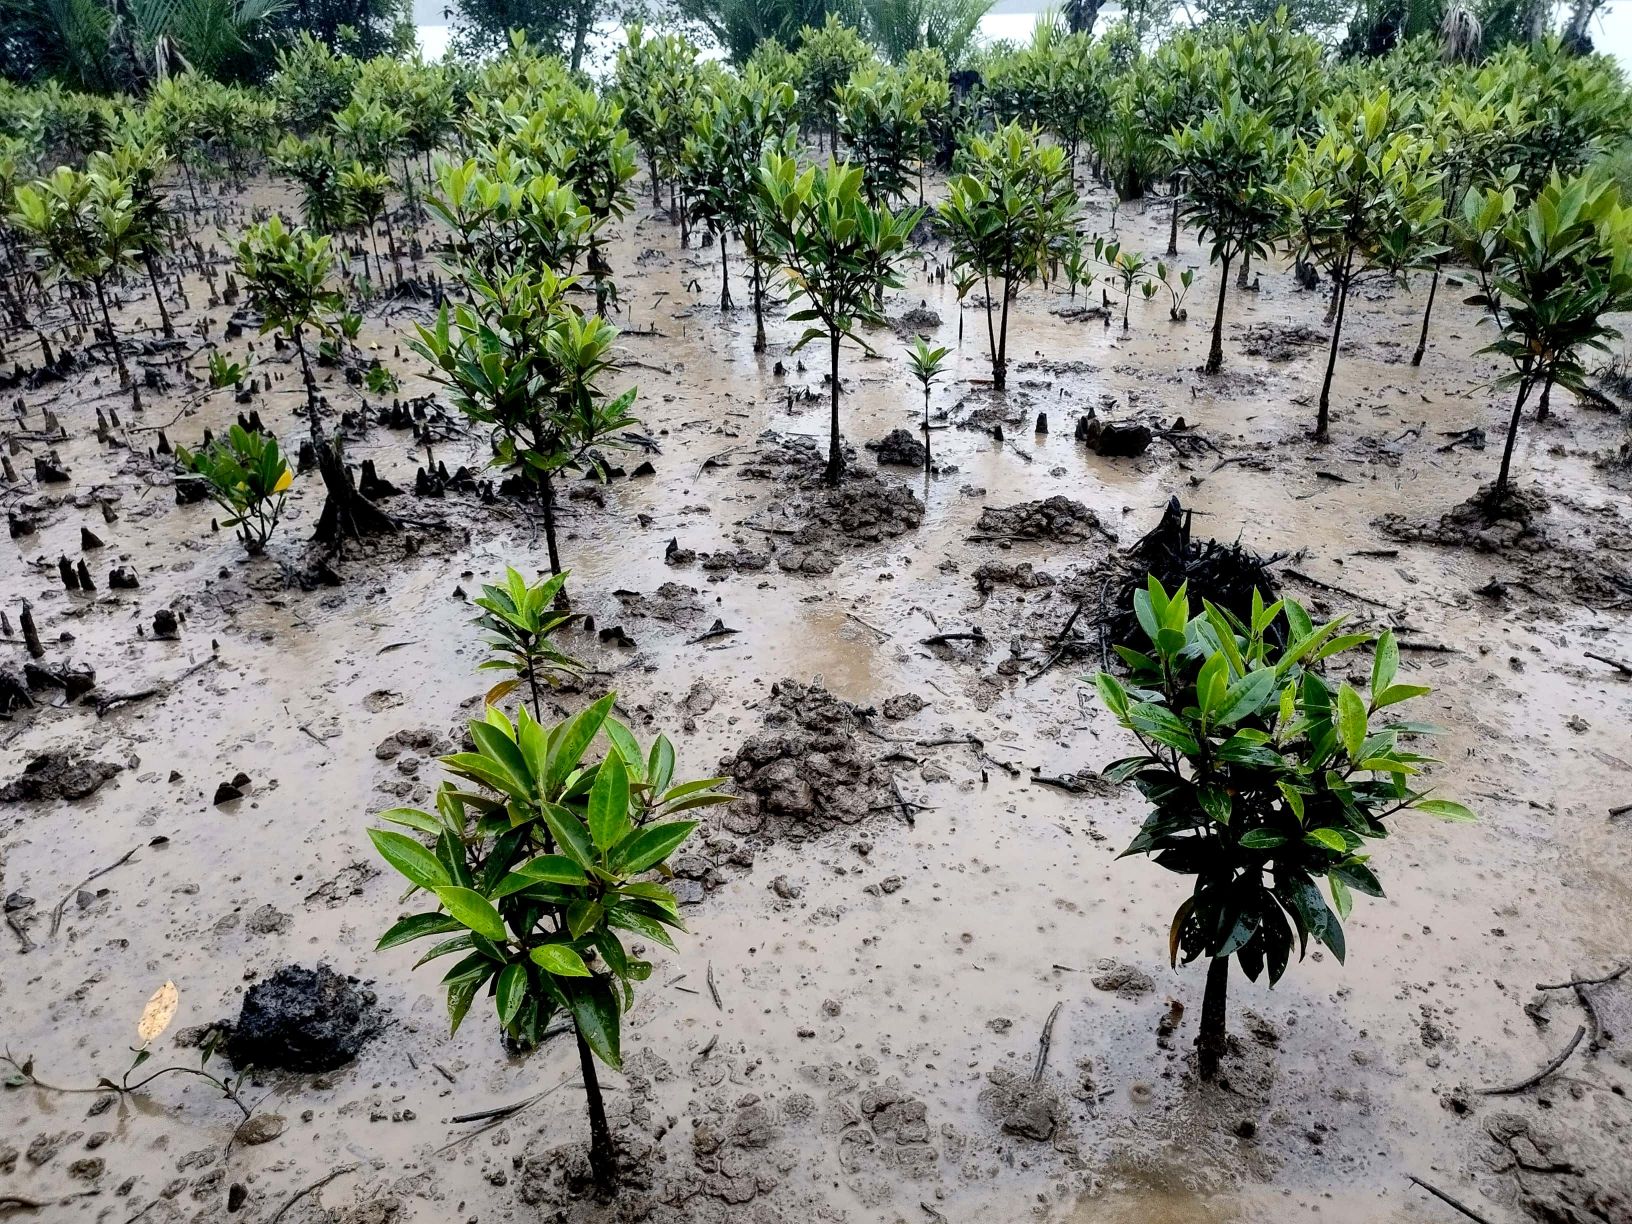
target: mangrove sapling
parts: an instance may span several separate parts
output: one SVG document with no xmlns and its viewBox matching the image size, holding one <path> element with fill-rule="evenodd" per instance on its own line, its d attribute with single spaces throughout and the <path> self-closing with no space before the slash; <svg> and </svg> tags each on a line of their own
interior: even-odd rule
<svg viewBox="0 0 1632 1224">
<path fill-rule="evenodd" d="M 808 325 L 794 348 L 795 352 L 813 340 L 826 339 L 829 345 L 830 407 L 829 453 L 824 478 L 830 486 L 838 486 L 844 469 L 839 426 L 839 357 L 841 340 L 848 339 L 867 349 L 855 330 L 856 320 L 878 320 L 882 290 L 901 286 L 898 268 L 923 209 L 911 209 L 899 214 L 870 206 L 861 193 L 861 169 L 832 161 L 800 171 L 794 156 L 768 149 L 759 169 L 760 190 L 756 197 L 766 246 L 779 260 L 791 291 L 790 304 L 802 304 L 788 318 Z"/>
<path fill-rule="evenodd" d="M 1499 110 L 1490 97 L 1467 98 L 1454 86 L 1446 86 L 1427 126 L 1434 143 L 1433 161 L 1440 174 L 1440 190 L 1444 203 L 1439 219 L 1438 241 L 1448 244 L 1454 240 L 1454 228 L 1462 213 L 1462 198 L 1471 188 L 1489 186 L 1504 149 L 1514 140 L 1521 140 L 1529 122 L 1521 105 L 1511 100 Z M 1425 354 L 1433 309 L 1449 244 L 1433 256 L 1431 278 L 1417 345 L 1410 363 L 1419 367 Z"/>
<path fill-rule="evenodd" d="M 627 951 L 619 932 L 673 949 L 669 929 L 684 930 L 674 895 L 660 883 L 640 878 L 660 869 L 697 826 L 695 821 L 673 819 L 688 809 L 731 800 L 715 789 L 722 780 L 714 777 L 674 785 L 675 749 L 662 735 L 644 752 L 629 729 L 610 715 L 616 695 L 610 694 L 555 727 L 542 725 L 524 703 L 510 719 L 494 705 L 469 727 L 476 749 L 441 759 L 453 779 L 438 790 L 434 812 L 400 808 L 382 813 L 382 820 L 434 837 L 434 852 L 412 836 L 389 829 L 368 830 L 379 853 L 415 886 L 434 896 L 436 907 L 400 919 L 378 941 L 381 950 L 429 936 L 444 936 L 420 962 L 462 953 L 443 979 L 451 1025 L 457 1031 L 480 991 L 488 991 L 506 1037 L 524 1048 L 538 1045 L 555 1017 L 564 1012 L 575 1032 L 591 1133 L 590 1162 L 598 1192 L 610 1197 L 617 1183 L 616 1160 L 594 1061 L 621 1067 L 621 1017 L 633 1001 L 633 985 L 650 977 L 652 965 Z M 605 755 L 594 765 L 583 760 L 591 745 L 604 734 Z"/>
<path fill-rule="evenodd" d="M 1209 959 L 1197 1046 L 1200 1078 L 1213 1079 L 1225 1049 L 1228 963 L 1233 955 L 1252 981 L 1266 971 L 1271 986 L 1284 975 L 1296 937 L 1300 960 L 1311 936 L 1342 962 L 1347 954 L 1343 928 L 1355 891 L 1382 896 L 1364 842 L 1387 836 L 1386 819 L 1409 808 L 1452 821 L 1472 821 L 1470 809 L 1409 785 L 1427 759 L 1401 745 L 1405 737 L 1433 730 L 1382 712 L 1431 690 L 1397 681 L 1399 649 L 1393 634 L 1341 633 L 1343 617 L 1317 626 L 1295 600 L 1265 605 L 1255 591 L 1249 622 L 1208 603 L 1193 617 L 1184 584 L 1170 596 L 1154 577 L 1133 597 L 1134 613 L 1149 642 L 1148 653 L 1118 643 L 1115 650 L 1131 670 L 1129 687 L 1107 671 L 1093 678 L 1101 701 L 1142 746 L 1140 754 L 1111 763 L 1104 774 L 1118 784 L 1132 780 L 1153 808 L 1124 855 L 1150 854 L 1166 869 L 1195 878 L 1191 894 L 1174 913 L 1169 936 L 1170 961 Z M 1368 694 L 1344 681 L 1332 686 L 1316 665 L 1368 643 L 1373 647 Z M 1329 906 L 1316 885 L 1324 878 L 1331 898 Z"/>
<path fill-rule="evenodd" d="M 742 81 L 723 76 L 710 83 L 708 93 L 698 99 L 691 133 L 686 140 L 679 173 L 694 216 L 715 233 L 721 248 L 721 310 L 731 309 L 727 247 L 728 233 L 737 232 L 749 257 L 755 320 L 755 353 L 766 351 L 763 306 L 765 250 L 762 214 L 755 201 L 759 188 L 759 165 L 768 148 L 790 155 L 794 149 L 790 129 L 795 98 L 791 85 L 768 81 L 751 70 Z"/>
<path fill-rule="evenodd" d="M 1093 280 L 1093 275 L 1082 235 L 1073 233 L 1066 244 L 1064 254 L 1060 264 L 1060 270 L 1066 281 L 1069 299 L 1074 301 L 1078 287 Z"/>
<path fill-rule="evenodd" d="M 1632 212 L 1620 203 L 1618 187 L 1601 172 L 1590 170 L 1567 180 L 1553 178 L 1526 207 L 1518 208 L 1513 186 L 1468 192 L 1458 233 L 1461 252 L 1480 284 L 1469 303 L 1484 307 L 1501 334 L 1480 352 L 1506 357 L 1512 367 L 1497 383 L 1517 389 L 1506 432 L 1498 477 L 1486 500 L 1486 513 L 1493 518 L 1507 514 L 1511 462 L 1524 405 L 1533 389 L 1556 384 L 1577 391 L 1585 385 L 1585 350 L 1611 351 L 1608 342 L 1621 334 L 1607 321 L 1610 314 L 1632 310 Z"/>
<path fill-rule="evenodd" d="M 930 395 L 932 385 L 941 373 L 950 350 L 943 346 L 931 347 L 923 336 L 915 338 L 908 350 L 908 356 L 912 375 L 921 384 L 924 395 L 924 418 L 922 428 L 925 450 L 925 472 L 931 471 L 931 457 Z"/>
<path fill-rule="evenodd" d="M 588 255 L 593 235 L 603 225 L 555 175 L 530 173 L 519 159 L 504 158 L 491 168 L 474 159 L 441 162 L 438 172 L 438 190 L 426 199 L 427 208 L 450 230 L 453 256 L 448 270 L 468 288 L 477 279 L 500 281 L 530 267 L 546 267 L 559 276 L 571 276 Z"/>
<path fill-rule="evenodd" d="M 1103 260 L 1109 270 L 1105 275 L 1106 282 L 1118 286 L 1122 293 L 1123 314 L 1122 319 L 1122 330 L 1125 334 L 1129 329 L 1129 308 L 1135 287 L 1142 283 L 1146 300 L 1153 296 L 1155 289 L 1149 281 L 1146 269 L 1148 261 L 1143 254 L 1122 249 L 1120 242 L 1114 241 L 1102 243 L 1096 239 L 1096 255 Z"/>
<path fill-rule="evenodd" d="M 16 187 L 11 221 L 33 241 L 49 276 L 64 277 L 92 291 L 101 314 L 106 341 L 112 349 L 121 387 L 131 391 L 134 406 L 140 407 L 138 389 L 133 386 L 119 338 L 113 326 L 107 295 L 109 278 L 133 265 L 140 253 L 131 233 L 137 217 L 128 181 L 99 171 L 82 172 L 60 165 L 48 178 Z"/>
<path fill-rule="evenodd" d="M 277 215 L 248 229 L 239 242 L 236 263 L 252 306 L 262 314 L 261 334 L 277 331 L 293 345 L 301 366 L 311 440 L 327 495 L 313 538 L 336 545 L 342 538 L 396 531 L 396 523 L 358 492 L 344 461 L 340 437 L 329 440 L 322 419 L 320 402 L 306 341 L 309 334 L 323 339 L 334 334 L 343 303 L 339 294 L 326 286 L 334 262 L 328 236 L 318 237 L 300 226 L 289 230 Z"/>
<path fill-rule="evenodd" d="M 1038 132 L 1011 122 L 988 136 L 971 130 L 961 155 L 965 171 L 953 176 L 937 215 L 952 240 L 954 267 L 974 273 L 985 287 L 985 308 L 994 387 L 1000 391 L 1006 388 L 1007 354 L 1006 343 L 1010 306 L 1022 286 L 1042 275 L 1060 247 L 1070 239 L 1076 196 L 1066 152 L 1059 145 L 1043 143 Z M 995 324 L 992 279 L 1002 282 L 1001 304 Z"/>
<path fill-rule="evenodd" d="M 158 265 L 171 243 L 170 216 L 156 184 L 169 165 L 169 153 L 158 140 L 137 126 L 132 125 L 110 151 L 93 153 L 87 161 L 87 169 L 112 181 L 122 181 L 128 188 L 131 204 L 129 225 L 124 237 L 147 273 L 165 338 L 174 339 L 175 332 L 161 286 Z"/>
<path fill-rule="evenodd" d="M 1179 272 L 1176 278 L 1172 275 L 1174 268 L 1164 261 L 1158 260 L 1156 266 L 1157 272 L 1156 280 L 1168 291 L 1171 300 L 1170 311 L 1170 319 L 1175 322 L 1187 321 L 1188 312 L 1184 305 L 1185 298 L 1194 281 L 1196 269 L 1192 266 Z"/>
<path fill-rule="evenodd" d="M 1441 248 L 1435 241 L 1443 203 L 1430 140 L 1405 128 L 1405 106 L 1384 89 L 1368 100 L 1347 94 L 1319 115 L 1320 136 L 1313 145 L 1300 140 L 1290 156 L 1285 182 L 1278 192 L 1288 217 L 1288 236 L 1297 257 L 1320 267 L 1331 278 L 1333 297 L 1332 327 L 1314 437 L 1323 440 L 1328 436 L 1331 388 L 1349 296 L 1356 283 L 1373 277 L 1402 282 L 1410 270 L 1425 266 Z"/>
<path fill-rule="evenodd" d="M 293 474 L 281 454 L 276 439 L 233 423 L 224 438 L 217 438 L 197 453 L 178 446 L 174 454 L 179 465 L 205 478 L 209 497 L 230 515 L 221 525 L 236 529 L 248 555 L 260 556 L 283 511 L 286 492 L 293 482 Z"/>
<path fill-rule="evenodd" d="M 346 225 L 361 228 L 367 235 L 374 259 L 378 283 L 384 288 L 388 283 L 380 260 L 375 225 L 386 213 L 388 191 L 391 185 L 390 175 L 383 170 L 369 167 L 355 160 L 350 166 L 340 171 L 338 183 Z M 390 246 L 397 281 L 402 278 L 400 261 L 393 241 Z"/>
<path fill-rule="evenodd" d="M 419 337 L 410 346 L 433 365 L 432 378 L 449 388 L 451 402 L 468 419 L 493 431 L 495 466 L 519 466 L 524 482 L 535 486 L 540 497 L 551 573 L 561 573 L 556 524 L 555 475 L 565 470 L 600 470 L 588 456 L 591 446 L 618 446 L 617 434 L 637 423 L 630 411 L 638 390 L 632 387 L 613 399 L 602 393 L 601 378 L 613 367 L 612 348 L 618 332 L 601 314 L 586 315 L 567 302 L 566 295 L 576 282 L 543 268 L 495 282 L 480 278 L 471 281 L 472 300 L 450 311 L 444 304 L 434 326 L 416 325 Z"/>
<path fill-rule="evenodd" d="M 1218 268 L 1219 285 L 1209 352 L 1203 371 L 1211 375 L 1221 370 L 1223 324 L 1230 269 L 1235 259 L 1253 255 L 1266 257 L 1284 214 L 1275 186 L 1281 174 L 1286 143 L 1267 115 L 1248 106 L 1237 93 L 1221 97 L 1218 108 L 1196 124 L 1190 124 L 1165 139 L 1182 196 L 1182 215 L 1196 226 L 1200 237 L 1210 243 L 1210 262 Z"/>
</svg>

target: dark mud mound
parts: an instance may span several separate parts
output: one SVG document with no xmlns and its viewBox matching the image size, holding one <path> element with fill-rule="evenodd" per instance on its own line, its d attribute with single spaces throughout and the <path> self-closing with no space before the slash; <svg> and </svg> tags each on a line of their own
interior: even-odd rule
<svg viewBox="0 0 1632 1224">
<path fill-rule="evenodd" d="M 1404 542 L 1428 543 L 1450 547 L 1465 547 L 1486 552 L 1499 552 L 1515 549 L 1538 551 L 1552 547 L 1535 519 L 1549 510 L 1548 500 L 1537 489 L 1511 488 L 1499 510 L 1493 510 L 1491 502 L 1492 488 L 1486 485 L 1473 497 L 1432 520 L 1414 519 L 1399 513 L 1382 515 L 1373 524 L 1388 538 Z"/>
<path fill-rule="evenodd" d="M 867 448 L 875 452 L 878 464 L 882 466 L 898 466 L 919 469 L 924 468 L 927 455 L 926 448 L 920 440 L 904 429 L 895 429 L 878 442 L 867 443 Z"/>
<path fill-rule="evenodd" d="M 1114 581 L 1105 602 L 1104 623 L 1108 642 L 1142 649 L 1148 642 L 1132 610 L 1134 592 L 1146 588 L 1149 576 L 1155 576 L 1170 593 L 1186 582 L 1191 609 L 1199 612 L 1205 599 L 1245 621 L 1250 620 L 1253 593 L 1256 589 L 1267 605 L 1280 598 L 1279 585 L 1270 568 L 1280 556 L 1262 557 L 1237 541 L 1228 544 L 1193 538 L 1191 516 L 1175 497 L 1170 499 L 1157 526 L 1128 550 L 1119 580 Z"/>
<path fill-rule="evenodd" d="M 20 775 L 0 788 L 0 803 L 79 799 L 91 796 L 122 769 L 120 765 L 78 757 L 66 751 L 46 752 L 33 758 Z"/>
<path fill-rule="evenodd" d="M 1027 502 L 1009 507 L 984 507 L 976 526 L 976 539 L 1064 542 L 1083 541 L 1096 534 L 1111 537 L 1095 514 L 1080 502 L 1058 494 L 1042 500 Z"/>
<path fill-rule="evenodd" d="M 746 741 L 735 755 L 722 759 L 721 770 L 732 778 L 743 801 L 728 807 L 720 823 L 733 832 L 800 839 L 858 823 L 877 811 L 890 809 L 890 771 L 866 749 L 866 725 L 872 713 L 833 695 L 819 684 L 804 685 L 786 678 L 774 684 L 764 712 L 765 730 Z"/>
<path fill-rule="evenodd" d="M 1243 334 L 1241 350 L 1245 355 L 1258 356 L 1276 364 L 1293 360 L 1311 349 L 1329 344 L 1329 334 L 1317 328 L 1302 324 L 1259 323 L 1248 327 Z"/>
<path fill-rule="evenodd" d="M 858 467 L 852 450 L 846 449 L 846 468 L 838 488 L 828 486 L 823 479 L 826 462 L 825 452 L 813 439 L 765 433 L 753 458 L 741 468 L 744 477 L 774 481 L 791 492 L 759 513 L 749 525 L 776 540 L 774 557 L 779 567 L 788 572 L 829 573 L 837 564 L 836 551 L 891 539 L 917 528 L 925 516 L 923 503 L 908 486 L 882 477 L 875 469 Z"/>
<path fill-rule="evenodd" d="M 311 1072 L 331 1071 L 352 1061 L 364 1045 L 381 1027 L 374 993 L 361 987 L 355 979 L 343 977 L 322 963 L 315 970 L 296 965 L 284 966 L 271 977 L 252 986 L 246 994 L 238 1020 L 230 1028 L 225 1051 L 236 1067 Z"/>
</svg>

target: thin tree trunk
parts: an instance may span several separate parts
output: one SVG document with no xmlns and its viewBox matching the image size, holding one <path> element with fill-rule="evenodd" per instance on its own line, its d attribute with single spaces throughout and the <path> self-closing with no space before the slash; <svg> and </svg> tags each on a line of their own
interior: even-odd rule
<svg viewBox="0 0 1632 1224">
<path fill-rule="evenodd" d="M 1208 374 L 1215 374 L 1219 372 L 1222 362 L 1222 332 L 1225 302 L 1229 284 L 1230 257 L 1226 256 L 1222 261 L 1218 295 L 1212 331 L 1210 352 L 1203 371 Z"/>
<path fill-rule="evenodd" d="M 1198 1035 L 1196 1041 L 1199 1076 L 1204 1081 L 1211 1081 L 1216 1077 L 1220 1062 L 1227 1048 L 1227 997 L 1229 957 L 1216 957 L 1210 961 L 1207 974 Z"/>
<path fill-rule="evenodd" d="M 841 448 L 839 418 L 839 368 L 840 334 L 830 323 L 830 371 L 831 385 L 830 414 L 830 439 L 828 463 L 824 476 L 827 483 L 835 488 L 839 485 L 843 469 L 843 458 Z"/>
<path fill-rule="evenodd" d="M 767 344 L 763 311 L 762 279 L 760 262 L 756 254 L 752 259 L 752 269 L 753 281 L 752 288 L 755 316 L 756 331 L 753 352 L 762 354 L 767 350 Z"/>
<path fill-rule="evenodd" d="M 1498 475 L 1487 505 L 1491 511 L 1499 511 L 1506 498 L 1509 481 L 1511 460 L 1517 438 L 1523 407 L 1534 382 L 1527 369 L 1521 379 L 1520 388 L 1511 413 Z"/>
<path fill-rule="evenodd" d="M 389 214 L 389 206 L 383 209 L 381 214 L 387 234 L 389 251 L 392 257 L 395 275 L 398 282 L 402 282 L 402 275 L 399 254 L 394 237 L 394 232 Z"/>
<path fill-rule="evenodd" d="M 130 375 L 120 346 L 112 324 L 102 279 L 95 276 L 93 283 L 103 319 L 108 342 L 113 351 L 120 380 L 120 388 L 129 388 L 131 384 Z"/>
<path fill-rule="evenodd" d="M 1340 270 L 1336 315 L 1333 324 L 1327 364 L 1318 405 L 1318 414 L 1315 438 L 1322 441 L 1328 437 L 1329 421 L 1330 393 L 1339 347 L 1342 327 L 1346 310 L 1346 301 L 1350 286 L 1350 261 L 1346 258 Z"/>
<path fill-rule="evenodd" d="M 995 385 L 997 390 L 1004 390 L 1006 386 L 1007 358 L 1006 353 L 1007 327 L 1011 299 L 1010 278 L 1005 276 L 1001 317 L 998 334 L 998 344 Z"/>
<path fill-rule="evenodd" d="M 993 322 L 991 298 L 991 284 L 989 275 L 984 275 L 984 306 L 988 332 L 989 348 L 993 370 L 994 387 L 1001 391 L 1004 387 L 1003 375 L 1000 370 L 996 335 Z M 960 313 L 960 345 L 961 343 L 961 311 Z"/>
<path fill-rule="evenodd" d="M 1429 294 L 1422 321 L 1418 344 L 1411 362 L 1412 366 L 1420 366 L 1424 356 L 1431 318 L 1441 272 L 1440 262 L 1436 261 Z"/>
<path fill-rule="evenodd" d="M 542 498 L 545 532 L 548 556 L 552 576 L 562 573 L 557 541 L 555 511 L 555 493 L 552 473 L 544 472 L 542 479 Z"/>
<path fill-rule="evenodd" d="M 582 1035 L 578 1033 L 577 1042 L 591 1134 L 590 1155 L 591 1170 L 597 1193 L 603 1198 L 610 1198 L 616 1190 L 617 1180 L 616 1159 L 592 1052 Z"/>
<path fill-rule="evenodd" d="M 931 469 L 931 438 L 930 415 L 930 388 L 926 382 L 924 396 L 924 421 L 923 425 L 924 443 L 926 455 L 924 467 L 927 474 Z"/>
<path fill-rule="evenodd" d="M 159 277 L 151 253 L 144 251 L 143 260 L 149 275 L 154 297 L 161 319 L 163 334 L 166 339 L 173 339 L 175 335 L 173 324 L 164 300 Z"/>
<path fill-rule="evenodd" d="M 1179 226 L 1180 208 L 1180 193 L 1175 185 L 1171 209 L 1169 239 L 1165 255 L 1170 258 L 1178 256 L 1177 239 Z"/>
<path fill-rule="evenodd" d="M 1542 391 L 1538 405 L 1537 417 L 1538 421 L 1547 421 L 1550 417 L 1550 393 L 1555 381 L 1550 371 L 1543 381 Z"/>
<path fill-rule="evenodd" d="M 723 228 L 719 233 L 719 241 L 721 260 L 722 282 L 720 305 L 721 311 L 729 311 L 734 309 L 734 304 L 731 297 L 729 283 L 729 268 L 727 248 L 727 233 Z"/>
</svg>

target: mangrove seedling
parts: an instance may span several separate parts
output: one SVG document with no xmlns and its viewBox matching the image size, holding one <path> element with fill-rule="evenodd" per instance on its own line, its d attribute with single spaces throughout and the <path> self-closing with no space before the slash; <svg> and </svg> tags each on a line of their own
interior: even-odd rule
<svg viewBox="0 0 1632 1224">
<path fill-rule="evenodd" d="M 1072 233 L 1071 218 L 1077 202 L 1067 154 L 1059 145 L 1043 143 L 1038 132 L 1010 123 L 987 136 L 971 130 L 961 156 L 965 170 L 951 178 L 948 198 L 938 207 L 940 221 L 951 237 L 955 267 L 973 272 L 985 287 L 985 308 L 994 387 L 1001 391 L 1006 387 L 1007 327 L 1011 304 L 1021 287 L 1042 275 Z M 1001 303 L 995 323 L 992 279 L 1001 281 Z"/>
<path fill-rule="evenodd" d="M 359 493 L 344 462 L 340 438 L 329 439 L 322 420 L 321 406 L 306 340 L 310 334 L 322 338 L 334 335 L 343 300 L 327 283 L 334 262 L 328 236 L 317 237 L 303 227 L 287 228 L 277 215 L 248 229 L 237 246 L 237 266 L 252 305 L 262 316 L 261 333 L 278 332 L 294 346 L 301 367 L 311 443 L 316 453 L 327 496 L 313 538 L 334 545 L 344 538 L 396 531 L 395 522 Z"/>
<path fill-rule="evenodd" d="M 653 967 L 627 950 L 622 935 L 673 949 L 670 930 L 685 930 L 673 892 L 647 876 L 661 868 L 697 826 L 677 816 L 690 809 L 731 800 L 717 791 L 718 777 L 674 784 L 675 749 L 662 735 L 644 752 L 631 732 L 610 714 L 616 695 L 610 694 L 555 727 L 542 725 L 523 704 L 512 721 L 495 706 L 469 726 L 475 750 L 446 756 L 441 763 L 454 778 L 437 793 L 434 812 L 403 808 L 383 812 L 381 820 L 434 838 L 434 850 L 411 835 L 388 828 L 369 829 L 375 848 L 433 904 L 396 922 L 378 942 L 382 950 L 434 935 L 441 939 L 419 962 L 454 955 L 459 957 L 443 977 L 451 1026 L 457 1031 L 479 993 L 486 991 L 505 1036 L 523 1048 L 539 1045 L 558 1014 L 569 1019 L 576 1038 L 591 1134 L 590 1161 L 597 1190 L 609 1197 L 616 1185 L 616 1161 L 594 1060 L 621 1068 L 621 1018 L 633 1001 L 635 983 L 647 980 Z M 605 754 L 594 764 L 584 760 L 593 742 L 605 736 Z"/>
<path fill-rule="evenodd" d="M 230 515 L 221 525 L 236 529 L 248 555 L 260 556 L 283 511 L 286 493 L 293 482 L 293 474 L 282 455 L 276 439 L 233 423 L 224 438 L 217 438 L 196 453 L 178 446 L 174 455 L 180 466 L 204 478 L 210 498 Z"/>
<path fill-rule="evenodd" d="M 1129 329 L 1129 308 L 1135 287 L 1142 282 L 1145 290 L 1144 295 L 1148 301 L 1154 292 L 1154 286 L 1150 285 L 1146 271 L 1148 261 L 1142 253 L 1122 249 L 1119 241 L 1100 242 L 1096 239 L 1096 253 L 1105 263 L 1109 270 L 1104 277 L 1107 282 L 1118 287 L 1122 294 L 1123 306 L 1122 329 L 1125 334 Z"/>
<path fill-rule="evenodd" d="M 918 336 L 907 351 L 912 375 L 922 386 L 924 397 L 924 418 L 922 428 L 925 450 L 925 472 L 931 469 L 931 456 L 930 394 L 932 385 L 943 371 L 945 361 L 950 350 L 943 346 L 931 347 L 924 337 Z"/>
<path fill-rule="evenodd" d="M 1188 312 L 1184 305 L 1185 298 L 1194 281 L 1196 269 L 1192 267 L 1186 268 L 1173 277 L 1174 268 L 1164 261 L 1158 260 L 1156 265 L 1157 273 L 1156 280 L 1168 291 L 1171 300 L 1170 309 L 1170 319 L 1175 322 L 1182 322 L 1188 319 Z"/>
<path fill-rule="evenodd" d="M 1271 986 L 1285 973 L 1295 942 L 1301 959 L 1312 936 L 1342 963 L 1347 950 L 1342 923 L 1350 912 L 1353 892 L 1383 896 L 1364 846 L 1388 834 L 1387 819 L 1409 808 L 1451 821 L 1473 821 L 1470 809 L 1413 784 L 1426 758 L 1404 747 L 1407 738 L 1433 729 L 1395 719 L 1392 707 L 1431 690 L 1398 680 L 1399 649 L 1393 633 L 1342 633 L 1342 617 L 1317 626 L 1299 604 L 1289 599 L 1266 606 L 1255 591 L 1248 623 L 1209 603 L 1193 617 L 1185 585 L 1170 595 L 1153 575 L 1132 601 L 1137 621 L 1151 645 L 1145 651 L 1115 646 L 1131 673 L 1128 685 L 1106 671 L 1093 678 L 1101 701 L 1140 744 L 1141 751 L 1104 769 L 1114 783 L 1133 782 L 1153 808 L 1123 856 L 1144 854 L 1195 883 L 1170 923 L 1169 960 L 1209 958 L 1197 1047 L 1200 1076 L 1211 1080 L 1225 1050 L 1227 981 L 1232 956 L 1253 982 L 1266 972 Z M 1373 648 L 1367 692 L 1321 674 L 1321 662 L 1367 644 Z M 1325 880 L 1329 903 L 1317 885 Z"/>
<path fill-rule="evenodd" d="M 829 486 L 838 486 L 844 469 L 839 420 L 839 358 L 841 341 L 848 338 L 865 349 L 869 348 L 854 330 L 857 319 L 877 320 L 883 289 L 900 287 L 898 268 L 923 209 L 911 209 L 898 214 L 868 205 L 861 191 L 861 169 L 834 161 L 800 170 L 794 157 L 768 149 L 759 169 L 760 192 L 756 201 L 761 213 L 765 243 L 780 261 L 795 305 L 789 320 L 808 324 L 793 352 L 814 340 L 825 339 L 829 347 L 830 407 L 829 455 L 824 477 Z"/>
<path fill-rule="evenodd" d="M 485 584 L 474 602 L 482 611 L 475 623 L 490 636 L 486 639 L 491 655 L 478 669 L 511 673 L 509 678 L 493 686 L 486 695 L 487 705 L 494 705 L 523 684 L 527 684 L 532 708 L 542 709 L 540 683 L 546 672 L 573 673 L 580 669 L 577 661 L 556 648 L 550 640 L 554 632 L 572 620 L 572 614 L 558 611 L 568 573 L 561 573 L 529 583 L 516 569 L 507 566 L 503 585 Z"/>
</svg>

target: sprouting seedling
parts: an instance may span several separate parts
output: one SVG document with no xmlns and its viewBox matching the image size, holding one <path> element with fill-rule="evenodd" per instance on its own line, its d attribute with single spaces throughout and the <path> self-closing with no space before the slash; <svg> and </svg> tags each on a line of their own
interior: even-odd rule
<svg viewBox="0 0 1632 1224">
<path fill-rule="evenodd" d="M 1078 287 L 1085 282 L 1093 279 L 1083 240 L 1080 236 L 1074 236 L 1067 246 L 1061 267 L 1067 283 L 1069 299 L 1074 300 Z"/>
<path fill-rule="evenodd" d="M 961 350 L 964 336 L 963 304 L 967 296 L 979 282 L 980 278 L 970 268 L 955 269 L 953 282 L 959 308 L 958 333 L 958 346 Z"/>
<path fill-rule="evenodd" d="M 1191 266 L 1178 273 L 1176 278 L 1172 275 L 1173 267 L 1160 259 L 1157 263 L 1157 278 L 1163 287 L 1167 289 L 1171 299 L 1170 312 L 1170 319 L 1175 322 L 1181 322 L 1187 320 L 1188 314 L 1183 302 L 1194 280 L 1196 269 Z M 1147 298 L 1153 294 L 1153 290 L 1147 293 Z"/>
<path fill-rule="evenodd" d="M 240 385 L 248 373 L 253 360 L 238 362 L 230 359 L 218 350 L 212 350 L 208 357 L 208 372 L 211 389 L 219 390 Z"/>
<path fill-rule="evenodd" d="M 924 419 L 922 428 L 925 448 L 925 472 L 931 469 L 930 447 L 930 402 L 931 386 L 941 373 L 950 350 L 945 346 L 931 347 L 923 336 L 915 338 L 908 350 L 908 355 L 912 374 L 922 385 L 924 396 Z"/>
<path fill-rule="evenodd" d="M 1123 308 L 1122 331 L 1129 331 L 1129 305 L 1136 284 L 1144 278 L 1148 260 L 1144 255 L 1137 252 L 1123 250 L 1118 241 L 1105 242 L 1102 248 L 1102 257 L 1109 269 L 1105 279 L 1109 282 L 1120 287 L 1123 295 Z M 1151 294 L 1146 292 L 1147 300 Z"/>
</svg>

